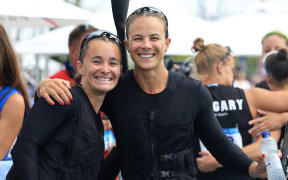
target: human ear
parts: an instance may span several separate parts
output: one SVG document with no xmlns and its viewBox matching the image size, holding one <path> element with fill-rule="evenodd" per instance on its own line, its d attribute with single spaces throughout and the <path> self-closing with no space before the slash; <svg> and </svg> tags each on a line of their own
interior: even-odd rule
<svg viewBox="0 0 288 180">
<path fill-rule="evenodd" d="M 165 54 L 168 50 L 169 46 L 171 42 L 171 38 L 168 38 L 165 42 L 166 45 Z"/>
<path fill-rule="evenodd" d="M 222 74 L 223 69 L 224 67 L 223 68 L 224 64 L 221 60 L 220 62 L 217 63 L 216 68 L 217 73 Z"/>
<path fill-rule="evenodd" d="M 82 64 L 78 59 L 76 62 L 77 70 L 80 75 L 82 75 Z"/>
<path fill-rule="evenodd" d="M 130 53 L 129 48 L 129 44 L 128 40 L 124 40 L 124 42 L 125 46 L 129 53 Z"/>
</svg>

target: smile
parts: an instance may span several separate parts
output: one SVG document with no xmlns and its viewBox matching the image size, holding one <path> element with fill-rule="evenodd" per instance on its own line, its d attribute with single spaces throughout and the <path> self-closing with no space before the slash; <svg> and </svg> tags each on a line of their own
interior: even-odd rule
<svg viewBox="0 0 288 180">
<path fill-rule="evenodd" d="M 110 77 L 101 77 L 97 76 L 96 79 L 100 81 L 110 81 L 114 78 Z"/>
<path fill-rule="evenodd" d="M 151 58 L 155 56 L 155 54 L 140 54 L 138 55 L 142 58 Z"/>
</svg>

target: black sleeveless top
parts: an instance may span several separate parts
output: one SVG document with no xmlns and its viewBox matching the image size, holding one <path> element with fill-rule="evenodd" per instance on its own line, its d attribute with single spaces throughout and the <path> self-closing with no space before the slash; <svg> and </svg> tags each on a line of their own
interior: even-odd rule
<svg viewBox="0 0 288 180">
<path fill-rule="evenodd" d="M 237 88 L 230 86 L 226 86 L 218 84 L 210 84 L 206 86 L 212 96 L 213 100 L 213 110 L 216 117 L 218 121 L 222 128 L 233 128 L 238 127 L 240 134 L 241 134 L 243 146 L 248 145 L 252 143 L 252 138 L 248 131 L 252 127 L 248 123 L 249 120 L 253 119 L 245 96 L 243 89 Z M 246 180 L 253 179 L 247 176 L 241 175 L 230 170 L 224 168 L 220 168 L 215 171 L 210 173 L 200 173 L 200 177 L 199 179 L 203 180 L 219 178 L 224 179 L 231 179 L 235 180 L 235 178 Z"/>
</svg>

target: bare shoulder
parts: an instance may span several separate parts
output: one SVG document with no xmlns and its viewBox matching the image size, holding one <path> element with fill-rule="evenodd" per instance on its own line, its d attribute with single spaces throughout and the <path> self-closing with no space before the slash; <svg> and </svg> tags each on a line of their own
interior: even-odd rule
<svg viewBox="0 0 288 180">
<path fill-rule="evenodd" d="M 20 105 L 21 107 L 21 105 L 25 106 L 24 98 L 21 94 L 17 93 L 15 93 L 9 97 L 6 103 L 7 104 Z"/>
<path fill-rule="evenodd" d="M 13 112 L 13 111 L 15 112 L 19 111 L 21 112 L 23 111 L 24 113 L 25 107 L 25 103 L 24 98 L 21 94 L 17 93 L 15 93 L 9 97 L 6 102 L 2 110 L 3 114 L 4 113 L 8 111 Z"/>
</svg>

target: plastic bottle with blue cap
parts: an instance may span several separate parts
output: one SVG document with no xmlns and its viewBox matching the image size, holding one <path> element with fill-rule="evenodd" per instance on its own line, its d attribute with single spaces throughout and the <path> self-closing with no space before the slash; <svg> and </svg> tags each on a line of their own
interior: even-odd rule
<svg viewBox="0 0 288 180">
<path fill-rule="evenodd" d="M 261 151 L 265 156 L 265 162 L 268 179 L 269 180 L 286 180 L 286 179 L 281 163 L 278 153 L 278 149 L 277 142 L 274 138 L 272 138 L 269 131 L 266 131 L 262 132 L 262 139 L 260 145 Z"/>
</svg>

